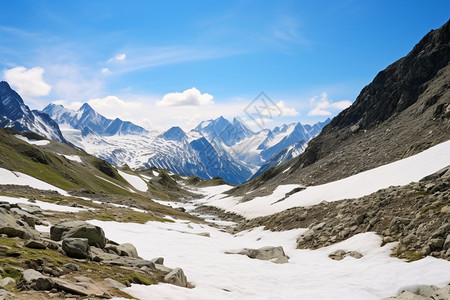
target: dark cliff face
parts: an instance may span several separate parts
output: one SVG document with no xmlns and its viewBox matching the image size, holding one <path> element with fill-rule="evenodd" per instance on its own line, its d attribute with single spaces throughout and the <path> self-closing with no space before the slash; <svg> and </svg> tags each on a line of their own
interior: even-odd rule
<svg viewBox="0 0 450 300">
<path fill-rule="evenodd" d="M 337 145 L 352 135 L 363 134 L 364 130 L 373 129 L 390 118 L 395 118 L 412 105 L 417 103 L 420 97 L 427 89 L 431 81 L 437 76 L 438 72 L 448 66 L 450 61 L 450 20 L 439 29 L 429 32 L 413 49 L 408 55 L 395 62 L 377 74 L 373 81 L 363 89 L 353 104 L 337 116 L 325 127 L 320 135 L 311 142 L 304 155 L 300 157 L 298 165 L 306 166 L 313 163 L 327 155 L 332 151 L 333 145 Z M 434 95 L 435 96 L 424 105 L 430 106 L 435 104 L 441 95 Z M 339 140 L 338 144 L 332 140 Z"/>
<path fill-rule="evenodd" d="M 439 29 L 429 32 L 414 48 L 407 56 L 397 61 L 378 74 L 371 83 L 364 88 L 359 95 L 353 105 L 333 119 L 329 127 L 329 131 L 336 128 L 340 129 L 347 126 L 356 125 L 355 129 L 367 129 L 380 123 L 386 120 L 393 115 L 401 112 L 416 102 L 417 102 L 419 95 L 423 93 L 427 86 L 427 82 L 434 78 L 439 70 L 448 65 L 450 58 L 450 23 L 448 22 Z"/>
<path fill-rule="evenodd" d="M 319 184 L 343 178 L 415 154 L 432 146 L 450 139 L 450 20 L 440 28 L 429 32 L 413 49 L 408 55 L 398 60 L 379 73 L 369 85 L 365 86 L 353 104 L 333 119 L 316 138 L 310 141 L 305 152 L 287 164 L 268 170 L 262 176 L 230 192 L 238 195 L 244 194 L 249 190 L 264 186 L 267 193 L 280 184 L 299 183 L 309 185 Z M 288 168 L 289 172 L 281 172 Z"/>
</svg>

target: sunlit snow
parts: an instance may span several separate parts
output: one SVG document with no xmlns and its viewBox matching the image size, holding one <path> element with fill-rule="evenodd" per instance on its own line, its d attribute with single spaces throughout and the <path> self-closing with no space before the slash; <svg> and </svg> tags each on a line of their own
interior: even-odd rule
<svg viewBox="0 0 450 300">
<path fill-rule="evenodd" d="M 119 170 L 118 171 L 120 175 L 121 176 L 136 189 L 143 192 L 147 191 L 148 189 L 147 183 L 141 178 L 138 176 L 129 174 Z"/>
<path fill-rule="evenodd" d="M 413 156 L 370 170 L 333 182 L 316 186 L 309 187 L 288 197 L 282 201 L 277 201 L 284 197 L 284 193 L 291 191 L 294 187 L 293 185 L 281 185 L 270 196 L 256 197 L 250 201 L 240 202 L 241 197 L 229 197 L 226 195 L 217 195 L 209 199 L 204 204 L 218 207 L 241 215 L 247 218 L 253 218 L 273 214 L 294 207 L 315 205 L 323 201 L 335 201 L 352 198 L 358 198 L 391 186 L 404 185 L 421 179 L 449 165 L 450 165 L 450 141 L 447 141 Z"/>
</svg>

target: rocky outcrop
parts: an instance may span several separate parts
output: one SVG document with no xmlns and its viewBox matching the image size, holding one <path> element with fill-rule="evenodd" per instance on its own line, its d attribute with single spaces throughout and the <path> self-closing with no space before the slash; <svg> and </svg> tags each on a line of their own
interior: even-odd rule
<svg viewBox="0 0 450 300">
<path fill-rule="evenodd" d="M 383 300 L 445 300 L 450 299 L 450 285 L 441 288 L 431 285 L 432 286 L 426 285 L 422 285 L 419 290 L 411 291 L 405 291 L 401 292 L 398 296 L 386 298 Z"/>
<path fill-rule="evenodd" d="M 257 178 L 228 192 L 234 196 L 242 196 L 246 200 L 253 197 L 270 194 L 279 184 L 301 184 L 307 186 L 321 184 L 350 176 L 415 154 L 450 139 L 450 91 L 448 84 L 450 77 L 450 20 L 440 28 L 426 34 L 408 55 L 395 62 L 382 71 L 363 89 L 350 107 L 339 114 L 327 125 L 317 137 L 310 141 L 305 152 L 286 164 L 269 170 Z M 246 194 L 252 190 L 256 190 L 251 194 Z"/>
<path fill-rule="evenodd" d="M 106 244 L 106 238 L 103 229 L 98 226 L 92 225 L 86 222 L 82 221 L 66 221 L 55 225 L 50 228 L 50 236 L 52 240 L 58 241 L 63 240 L 67 238 L 84 238 L 88 240 L 88 244 L 92 246 L 97 246 L 101 248 L 104 248 Z"/>
<path fill-rule="evenodd" d="M 34 238 L 38 237 L 39 233 L 25 221 L 21 218 L 17 218 L 17 216 L 11 212 L 9 204 L 3 204 L 3 207 L 0 207 L 0 234 L 4 234 L 10 237 L 17 237 L 25 239 Z"/>
<path fill-rule="evenodd" d="M 361 198 L 327 203 L 325 202 L 314 206 L 293 208 L 270 216 L 250 220 L 236 228 L 237 231 L 262 226 L 275 231 L 288 230 L 296 228 L 309 228 L 297 240 L 298 248 L 307 249 L 314 249 L 334 244 L 360 233 L 374 231 L 383 237 L 383 243 L 398 242 L 397 246 L 393 249 L 395 256 L 409 260 L 416 260 L 429 255 L 450 260 L 450 216 L 448 199 L 450 199 L 450 167 L 438 172 L 418 182 L 399 187 L 391 187 Z"/>
</svg>

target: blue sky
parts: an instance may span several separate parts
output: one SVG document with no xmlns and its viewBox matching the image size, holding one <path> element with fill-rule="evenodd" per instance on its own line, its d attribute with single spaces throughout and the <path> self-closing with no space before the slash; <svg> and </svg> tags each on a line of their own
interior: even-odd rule
<svg viewBox="0 0 450 300">
<path fill-rule="evenodd" d="M 311 123 L 331 117 L 355 100 L 360 91 L 380 71 L 409 52 L 425 33 L 442 25 L 450 18 L 450 1 L 176 1 L 8 1 L 2 4 L 0 15 L 0 66 L 3 76 L 23 97 L 30 107 L 39 109 L 53 101 L 74 108 L 86 101 L 107 117 L 119 117 L 149 127 L 165 129 L 176 124 L 188 130 L 202 121 L 222 115 L 228 118 L 239 115 L 251 126 L 251 121 L 243 111 L 262 90 L 280 111 L 280 117 L 263 113 L 264 127 L 271 127 L 284 123 L 298 121 Z"/>
</svg>

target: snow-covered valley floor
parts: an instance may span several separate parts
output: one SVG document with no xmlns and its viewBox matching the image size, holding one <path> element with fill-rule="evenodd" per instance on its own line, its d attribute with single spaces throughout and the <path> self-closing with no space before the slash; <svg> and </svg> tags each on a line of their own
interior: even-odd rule
<svg viewBox="0 0 450 300">
<path fill-rule="evenodd" d="M 102 227 L 108 237 L 120 243 L 131 242 L 137 247 L 140 256 L 146 259 L 163 256 L 167 266 L 181 266 L 190 281 L 197 287 L 188 289 L 166 284 L 148 286 L 134 285 L 125 291 L 140 299 L 335 299 L 379 299 L 397 294 L 403 289 L 423 284 L 446 285 L 450 278 L 450 262 L 430 257 L 411 263 L 390 257 L 391 243 L 380 248 L 381 238 L 374 233 L 360 234 L 338 244 L 317 250 L 297 250 L 295 240 L 305 229 L 299 229 L 282 232 L 271 232 L 258 228 L 233 235 L 208 226 L 183 222 L 169 223 L 150 222 L 144 225 L 112 222 L 89 221 Z M 275 264 L 269 261 L 254 260 L 242 255 L 225 254 L 226 251 L 257 247 L 270 246 L 282 246 L 290 259 L 288 264 Z M 360 259 L 348 257 L 340 261 L 334 261 L 327 255 L 338 249 L 358 251 L 365 256 Z M 210 237 L 195 235 L 203 232 L 210 232 Z"/>
</svg>

